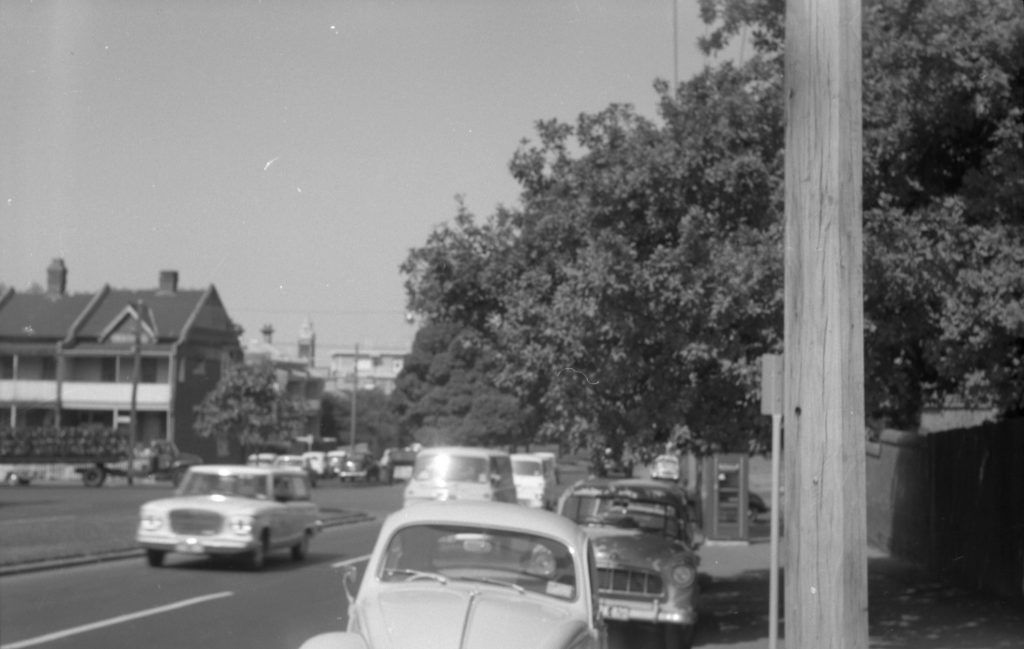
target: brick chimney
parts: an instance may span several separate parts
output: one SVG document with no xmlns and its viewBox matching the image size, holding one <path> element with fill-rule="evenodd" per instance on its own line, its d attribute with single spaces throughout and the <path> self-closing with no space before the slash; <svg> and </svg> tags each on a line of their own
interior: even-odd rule
<svg viewBox="0 0 1024 649">
<path fill-rule="evenodd" d="M 54 258 L 47 270 L 47 294 L 53 296 L 61 296 L 65 295 L 66 289 L 67 269 L 62 258 Z"/>
<path fill-rule="evenodd" d="M 159 275 L 159 292 L 172 294 L 177 292 L 178 280 L 178 272 L 173 270 L 162 270 Z"/>
</svg>

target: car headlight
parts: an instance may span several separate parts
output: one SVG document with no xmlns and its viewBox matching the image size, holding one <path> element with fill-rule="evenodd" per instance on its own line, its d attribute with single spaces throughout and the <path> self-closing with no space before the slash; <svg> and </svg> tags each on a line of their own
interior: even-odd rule
<svg viewBox="0 0 1024 649">
<path fill-rule="evenodd" d="M 160 530 L 163 526 L 163 521 L 160 516 L 150 513 L 145 513 L 141 515 L 140 526 L 141 531 L 154 532 Z"/>
<path fill-rule="evenodd" d="M 685 565 L 681 565 L 674 568 L 672 572 L 672 579 L 678 586 L 683 587 L 688 586 L 694 582 L 696 577 L 696 571 L 691 566 Z"/>
<path fill-rule="evenodd" d="M 247 535 L 251 534 L 253 527 L 253 521 L 251 517 L 245 516 L 234 516 L 229 521 L 229 528 L 233 533 L 241 535 Z"/>
</svg>

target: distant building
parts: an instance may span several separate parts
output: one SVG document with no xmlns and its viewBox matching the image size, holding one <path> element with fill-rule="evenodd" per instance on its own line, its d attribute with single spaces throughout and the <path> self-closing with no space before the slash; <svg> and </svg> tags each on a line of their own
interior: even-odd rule
<svg viewBox="0 0 1024 649">
<path fill-rule="evenodd" d="M 362 350 L 355 348 L 351 351 L 334 352 L 331 356 L 330 376 L 333 382 L 333 389 L 339 391 L 349 391 L 356 383 L 359 389 L 380 389 L 386 394 L 391 394 L 394 390 L 397 377 L 403 368 L 405 356 L 409 353 L 409 349 L 372 349 Z"/>
<path fill-rule="evenodd" d="M 162 439 L 175 441 L 180 449 L 212 458 L 216 455 L 214 442 L 194 435 L 195 408 L 217 383 L 226 364 L 242 359 L 236 326 L 230 319 L 213 284 L 202 290 L 179 290 L 177 271 L 161 271 L 155 289 L 115 289 L 106 284 L 98 292 L 69 295 L 66 291 L 68 271 L 62 259 L 54 259 L 47 271 L 47 286 L 44 292 L 18 293 L 11 287 L 0 296 L 0 424 L 13 427 L 74 426 L 94 424 L 115 428 L 130 427 L 133 385 L 137 385 L 135 401 L 139 441 Z M 134 380 L 136 359 L 139 364 L 138 382 Z"/>
<path fill-rule="evenodd" d="M 302 401 L 306 415 L 302 437 L 311 442 L 319 439 L 322 413 L 322 400 L 325 384 L 324 374 L 313 368 L 315 348 L 315 336 L 311 322 L 307 319 L 300 330 L 297 353 L 297 357 L 291 357 L 273 344 L 273 325 L 266 325 L 261 329 L 262 339 L 251 339 L 244 344 L 244 359 L 247 364 L 269 363 L 274 367 L 277 383 L 285 394 Z"/>
</svg>

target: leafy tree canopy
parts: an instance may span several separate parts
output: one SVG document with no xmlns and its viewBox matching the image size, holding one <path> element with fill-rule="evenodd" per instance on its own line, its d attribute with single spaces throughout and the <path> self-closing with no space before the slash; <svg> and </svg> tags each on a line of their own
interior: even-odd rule
<svg viewBox="0 0 1024 649">
<path fill-rule="evenodd" d="M 250 365 L 236 362 L 228 367 L 215 387 L 196 408 L 195 432 L 202 437 L 214 437 L 240 446 L 243 450 L 271 443 L 286 442 L 303 433 L 304 403 L 281 392 L 273 367 L 269 364 Z"/>
<path fill-rule="evenodd" d="M 489 380 L 535 414 L 539 434 L 618 445 L 659 443 L 685 425 L 698 448 L 763 449 L 766 427 L 757 407 L 758 358 L 781 349 L 783 290 L 781 237 L 785 122 L 782 95 L 783 0 L 705 0 L 702 15 L 716 26 L 702 45 L 711 50 L 724 47 L 729 38 L 750 27 L 758 53 L 748 61 L 708 69 L 673 90 L 659 80 L 660 118 L 656 124 L 622 104 L 579 116 L 575 124 L 540 120 L 535 142 L 524 141 L 509 166 L 522 188 L 521 205 L 479 220 L 460 205 L 454 221 L 437 229 L 403 264 L 411 309 L 457 330 L 498 361 L 487 365 Z M 1024 135 L 1024 21 L 1020 10 L 993 0 L 868 3 L 864 14 L 865 339 L 868 413 L 886 423 L 914 427 L 924 406 L 950 397 L 985 400 L 1010 413 L 1024 408 L 1024 265 L 1022 259 Z M 422 370 L 414 389 L 426 394 L 435 382 Z"/>
<path fill-rule="evenodd" d="M 492 379 L 497 373 L 497 356 L 473 331 L 459 325 L 433 323 L 420 329 L 396 383 L 396 389 L 391 398 L 392 406 L 399 415 L 402 436 L 426 445 L 457 444 L 513 447 L 523 441 L 529 416 L 514 396 L 496 387 Z"/>
</svg>

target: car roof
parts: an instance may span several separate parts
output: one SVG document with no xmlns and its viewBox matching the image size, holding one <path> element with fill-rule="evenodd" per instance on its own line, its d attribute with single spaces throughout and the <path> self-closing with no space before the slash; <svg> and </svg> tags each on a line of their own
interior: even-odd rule
<svg viewBox="0 0 1024 649">
<path fill-rule="evenodd" d="M 591 490 L 610 496 L 627 491 L 635 493 L 639 499 L 647 501 L 665 501 L 684 505 L 687 501 L 686 493 L 680 487 L 657 480 L 640 478 L 612 479 L 606 478 L 592 478 L 581 481 L 569 488 L 570 494 L 583 490 Z"/>
<path fill-rule="evenodd" d="M 518 504 L 488 501 L 466 501 L 425 502 L 410 505 L 389 515 L 384 523 L 382 534 L 386 531 L 388 536 L 398 528 L 419 524 L 462 524 L 499 529 L 510 529 L 521 530 L 557 539 L 573 547 L 585 542 L 586 536 L 583 530 L 574 522 L 568 518 L 546 510 L 530 508 Z"/>
<path fill-rule="evenodd" d="M 197 465 L 190 468 L 191 472 L 197 473 L 222 475 L 229 474 L 265 475 L 282 474 L 306 475 L 304 471 L 297 467 L 291 466 L 255 466 L 231 464 L 211 465 Z"/>
<path fill-rule="evenodd" d="M 543 461 L 542 457 L 536 454 L 530 453 L 515 453 L 510 455 L 513 460 L 529 460 L 538 462 L 538 463 Z"/>
<path fill-rule="evenodd" d="M 464 455 L 484 457 L 499 456 L 507 456 L 510 454 L 506 451 L 479 447 L 457 446 L 440 446 L 424 448 L 418 452 L 422 455 Z"/>
</svg>

